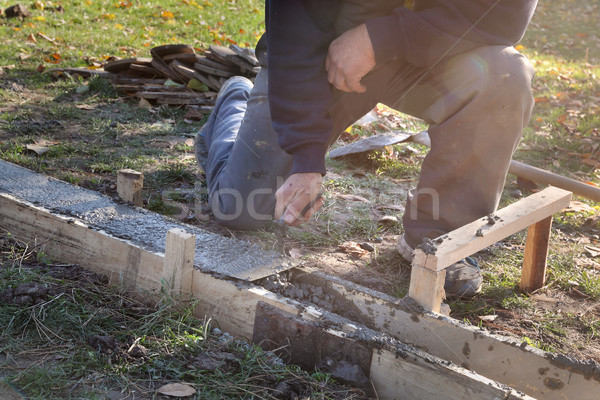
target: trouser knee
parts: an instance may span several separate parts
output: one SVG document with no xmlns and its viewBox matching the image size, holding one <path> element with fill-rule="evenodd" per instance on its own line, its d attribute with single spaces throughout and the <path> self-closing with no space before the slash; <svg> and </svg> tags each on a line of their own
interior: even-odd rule
<svg viewBox="0 0 600 400">
<path fill-rule="evenodd" d="M 255 230 L 273 220 L 274 208 L 275 203 L 273 189 L 255 189 L 248 194 L 244 194 L 234 189 L 221 189 L 211 195 L 209 202 L 217 223 L 228 228 L 242 230 Z"/>
</svg>

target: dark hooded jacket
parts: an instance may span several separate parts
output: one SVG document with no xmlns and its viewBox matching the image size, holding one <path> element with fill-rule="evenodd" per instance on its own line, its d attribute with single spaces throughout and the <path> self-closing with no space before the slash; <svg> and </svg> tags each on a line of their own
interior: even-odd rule
<svg viewBox="0 0 600 400">
<path fill-rule="evenodd" d="M 257 48 L 264 46 L 267 50 L 270 110 L 273 126 L 279 137 L 279 145 L 293 157 L 292 173 L 309 172 L 319 172 L 325 175 L 325 156 L 329 145 L 340 132 L 333 132 L 333 124 L 328 112 L 332 94 L 324 67 L 329 45 L 336 37 L 335 24 L 343 0 L 266 0 L 266 31 Z M 424 67 L 434 64 L 448 57 L 485 45 L 513 45 L 520 41 L 533 14 L 538 0 L 415 0 L 406 2 L 397 0 L 398 6 L 387 15 L 365 20 L 378 65 L 393 59 Z"/>
</svg>

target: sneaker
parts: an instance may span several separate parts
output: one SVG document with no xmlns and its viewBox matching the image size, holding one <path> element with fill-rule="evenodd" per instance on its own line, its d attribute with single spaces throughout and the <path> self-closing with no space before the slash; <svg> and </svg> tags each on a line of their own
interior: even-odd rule
<svg viewBox="0 0 600 400">
<path fill-rule="evenodd" d="M 475 295 L 481 291 L 483 279 L 478 263 L 472 257 L 468 257 L 451 265 L 446 268 L 446 274 L 444 288 L 447 297 L 470 297 Z M 401 256 L 408 261 L 412 261 L 413 248 L 408 245 L 403 235 L 398 239 L 397 249 Z"/>
<path fill-rule="evenodd" d="M 466 258 L 451 265 L 446 268 L 446 274 L 444 288 L 447 297 L 470 297 L 475 295 L 481 291 L 483 279 L 477 262 L 472 257 L 466 257 Z"/>
</svg>

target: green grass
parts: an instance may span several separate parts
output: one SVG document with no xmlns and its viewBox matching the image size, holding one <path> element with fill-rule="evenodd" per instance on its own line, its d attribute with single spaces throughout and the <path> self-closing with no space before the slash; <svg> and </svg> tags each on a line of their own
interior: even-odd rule
<svg viewBox="0 0 600 400">
<path fill-rule="evenodd" d="M 271 353 L 245 343 L 213 329 L 219 321 L 199 320 L 193 316 L 194 303 L 185 306 L 177 299 L 163 291 L 156 306 L 130 298 L 120 288 L 107 286 L 101 277 L 78 272 L 74 278 L 56 275 L 57 268 L 49 259 L 47 266 L 39 267 L 38 262 L 45 257 L 40 250 L 5 235 L 0 238 L 3 244 L 0 248 L 0 292 L 31 281 L 43 285 L 51 291 L 35 305 L 21 306 L 0 302 L 0 354 L 7 356 L 1 365 L 5 379 L 18 387 L 29 399 L 100 399 L 110 390 L 129 392 L 135 389 L 152 396 L 157 388 L 167 383 L 184 382 L 197 390 L 196 399 L 230 399 L 276 398 L 275 385 L 283 381 L 298 388 L 303 395 L 325 399 L 342 398 L 329 375 L 321 371 L 305 372 L 294 366 L 287 366 Z M 195 360 L 202 355 L 218 353 L 224 361 L 219 369 L 201 368 Z M 114 339 L 118 345 L 109 352 L 91 340 L 97 335 Z M 143 355 L 133 356 L 128 349 L 142 345 Z"/>
<path fill-rule="evenodd" d="M 104 78 L 85 79 L 68 75 L 56 80 L 51 71 L 55 67 L 97 67 L 113 57 L 149 57 L 152 46 L 185 42 L 200 52 L 212 44 L 253 46 L 264 29 L 263 3 L 257 0 L 237 1 L 172 0 L 141 2 L 93 0 L 63 2 L 64 12 L 55 12 L 47 1 L 44 11 L 30 6 L 32 17 L 23 21 L 0 18 L 0 58 L 4 73 L 0 75 L 0 158 L 73 183 L 113 194 L 117 171 L 126 167 L 145 172 L 144 200 L 150 210 L 172 215 L 178 211 L 170 202 L 189 204 L 189 198 L 175 195 L 173 189 L 195 189 L 200 212 L 208 199 L 201 172 L 192 159 L 193 149 L 183 141 L 192 137 L 205 122 L 188 120 L 184 108 L 160 106 L 149 110 L 138 107 L 135 101 L 118 97 Z M 518 50 L 529 57 L 537 71 L 533 86 L 536 105 L 514 158 L 571 178 L 600 186 L 600 119 L 598 78 L 600 59 L 597 28 L 600 5 L 593 1 L 542 0 Z M 325 206 L 306 227 L 289 229 L 285 245 L 321 252 L 334 249 L 345 240 L 359 242 L 401 233 L 402 226 L 380 226 L 376 220 L 383 214 L 401 217 L 402 211 L 377 209 L 379 205 L 403 205 L 408 187 L 415 184 L 427 148 L 413 144 L 401 144 L 364 156 L 327 160 L 328 171 L 339 176 L 325 176 Z M 600 300 L 600 273 L 592 266 L 596 259 L 585 252 L 586 244 L 598 247 L 600 228 L 586 226 L 587 220 L 597 216 L 600 205 L 586 199 L 576 198 L 595 208 L 592 212 L 563 213 L 555 215 L 547 278 L 548 288 L 569 296 L 575 289 L 589 302 Z M 483 294 L 475 298 L 451 301 L 453 316 L 478 324 L 477 316 L 493 314 L 495 309 L 543 315 L 530 296 L 518 291 L 524 234 L 515 235 L 477 255 L 484 272 Z M 381 124 L 353 127 L 348 134 L 362 137 L 394 129 L 417 132 L 428 128 L 422 121 L 378 105 Z M 555 336 L 566 328 L 584 331 L 589 344 L 598 346 L 598 315 L 591 312 L 579 319 L 548 316 L 554 322 L 541 325 L 540 332 Z M 393 294 L 400 297 L 406 294 L 406 283 L 397 278 L 398 261 L 386 254 L 375 253 L 364 268 L 389 274 Z M 270 249 L 280 250 L 277 228 L 270 226 L 246 236 Z M 501 206 L 514 202 L 515 177 L 509 175 Z M 25 147 L 41 140 L 56 142 L 41 156 Z M 359 195 L 370 202 L 341 200 L 339 195 Z M 543 335 L 526 339 L 544 349 Z M 0 0 L 0 9 L 14 3 Z M 64 379 L 58 369 L 53 379 Z M 217 230 L 210 222 L 201 225 Z"/>
</svg>

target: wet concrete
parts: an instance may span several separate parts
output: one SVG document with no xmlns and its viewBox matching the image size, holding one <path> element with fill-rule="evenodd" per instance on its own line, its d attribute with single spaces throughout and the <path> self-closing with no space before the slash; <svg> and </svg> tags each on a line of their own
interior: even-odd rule
<svg viewBox="0 0 600 400">
<path fill-rule="evenodd" d="M 178 228 L 196 235 L 196 247 L 195 266 L 206 272 L 211 272 L 246 280 L 255 280 L 293 267 L 292 261 L 282 257 L 278 253 L 265 251 L 250 243 L 208 232 L 193 226 L 187 225 L 153 212 L 119 203 L 105 195 L 69 184 L 29 170 L 4 161 L 0 160 L 0 192 L 5 193 L 63 215 L 76 217 L 93 229 L 101 230 L 114 236 L 121 238 L 152 252 L 164 253 L 166 233 L 171 229 Z"/>
</svg>

